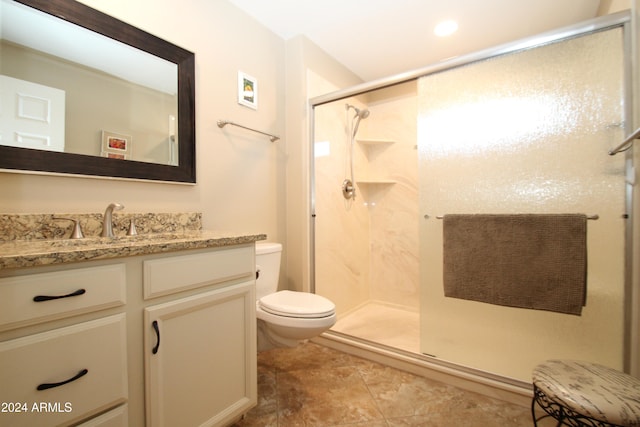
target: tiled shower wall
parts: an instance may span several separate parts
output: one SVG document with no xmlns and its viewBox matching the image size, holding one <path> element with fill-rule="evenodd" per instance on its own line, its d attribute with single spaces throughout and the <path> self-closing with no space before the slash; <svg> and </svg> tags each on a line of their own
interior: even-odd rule
<svg viewBox="0 0 640 427">
<path fill-rule="evenodd" d="M 370 257 L 370 299 L 399 306 L 416 311 L 420 308 L 419 276 L 418 205 L 418 164 L 416 144 L 416 81 L 373 92 L 367 99 L 367 106 L 372 114 L 363 123 L 357 139 L 384 141 L 380 144 L 368 145 L 360 143 L 356 145 L 360 152 L 355 167 L 368 172 L 358 174 L 363 179 L 390 181 L 390 184 L 359 184 L 361 202 L 367 203 L 370 223 L 369 233 Z"/>
<path fill-rule="evenodd" d="M 373 93 L 316 107 L 315 124 L 316 293 L 334 300 L 339 314 L 344 314 L 372 300 L 416 311 L 420 308 L 419 276 L 416 123 L 416 81 L 374 92 Z M 346 112 L 346 102 L 371 111 L 369 117 L 361 121 L 354 146 L 354 174 L 357 185 L 355 200 L 344 200 L 341 191 L 342 180 L 350 176 L 348 152 L 349 146 L 348 130 L 353 111 Z"/>
</svg>

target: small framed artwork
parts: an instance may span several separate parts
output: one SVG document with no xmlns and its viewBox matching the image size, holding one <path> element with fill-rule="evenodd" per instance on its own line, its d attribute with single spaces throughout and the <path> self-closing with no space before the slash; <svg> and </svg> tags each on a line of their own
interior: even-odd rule
<svg viewBox="0 0 640 427">
<path fill-rule="evenodd" d="M 238 75 L 238 103 L 245 106 L 255 109 L 257 109 L 258 103 L 258 84 L 257 80 L 253 77 L 239 70 Z"/>
<path fill-rule="evenodd" d="M 132 146 L 132 140 L 131 136 L 116 133 L 108 131 L 102 131 L 102 157 L 121 159 L 125 160 L 131 158 Z"/>
</svg>

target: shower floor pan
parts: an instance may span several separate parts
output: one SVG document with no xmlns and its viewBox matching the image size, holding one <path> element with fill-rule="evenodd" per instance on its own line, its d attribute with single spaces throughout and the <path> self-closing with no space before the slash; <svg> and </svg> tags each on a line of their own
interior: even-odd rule
<svg viewBox="0 0 640 427">
<path fill-rule="evenodd" d="M 368 302 L 345 315 L 341 316 L 331 330 L 402 350 L 414 353 L 420 353 L 419 312 L 396 306 L 391 306 L 382 302 Z"/>
</svg>

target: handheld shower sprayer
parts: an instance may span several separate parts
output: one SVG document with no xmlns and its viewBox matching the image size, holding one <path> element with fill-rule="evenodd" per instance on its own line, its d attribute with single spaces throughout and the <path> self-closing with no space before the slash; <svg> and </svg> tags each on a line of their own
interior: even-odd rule
<svg viewBox="0 0 640 427">
<path fill-rule="evenodd" d="M 359 124 L 362 119 L 366 119 L 370 114 L 370 111 L 367 109 L 360 109 L 350 104 L 346 104 L 346 109 L 352 108 L 355 112 L 356 114 L 354 117 L 354 122 L 352 134 L 352 138 L 355 138 L 358 128 Z"/>
<path fill-rule="evenodd" d="M 360 109 L 350 104 L 346 104 L 346 109 L 352 108 L 355 111 L 356 115 L 355 117 L 358 117 L 362 119 L 366 119 L 369 115 L 370 113 L 368 109 Z"/>
<path fill-rule="evenodd" d="M 360 109 L 350 104 L 344 104 L 347 111 L 347 121 L 348 119 L 348 110 L 352 109 L 356 112 L 351 125 L 349 147 L 350 173 L 351 177 L 344 180 L 342 186 L 343 195 L 345 199 L 355 199 L 355 183 L 353 163 L 354 161 L 354 156 L 353 152 L 354 140 L 361 120 L 365 119 L 369 116 L 370 112 L 367 108 Z"/>
</svg>

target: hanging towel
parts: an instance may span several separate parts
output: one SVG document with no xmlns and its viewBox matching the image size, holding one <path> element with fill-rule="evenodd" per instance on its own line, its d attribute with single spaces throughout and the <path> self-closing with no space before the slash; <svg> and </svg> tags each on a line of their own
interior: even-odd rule
<svg viewBox="0 0 640 427">
<path fill-rule="evenodd" d="M 445 296 L 507 306 L 544 310 L 579 315 L 586 302 L 586 215 L 578 214 L 475 214 L 469 215 L 458 214 L 443 216 L 443 279 Z"/>
</svg>

